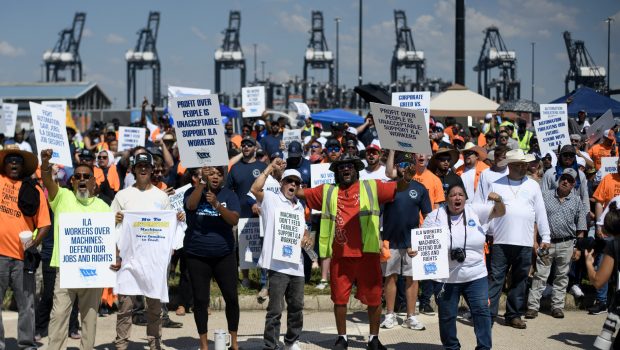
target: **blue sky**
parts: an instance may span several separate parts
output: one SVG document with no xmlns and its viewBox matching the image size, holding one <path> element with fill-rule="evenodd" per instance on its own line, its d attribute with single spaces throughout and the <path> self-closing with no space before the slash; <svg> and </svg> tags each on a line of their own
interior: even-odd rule
<svg viewBox="0 0 620 350">
<path fill-rule="evenodd" d="M 123 54 L 136 44 L 138 30 L 146 25 L 148 12 L 154 10 L 162 12 L 157 46 L 162 64 L 162 93 L 168 84 L 213 89 L 214 81 L 213 52 L 220 46 L 230 10 L 241 10 L 241 41 L 247 62 L 247 81 L 254 77 L 253 44 L 258 43 L 258 77 L 262 76 L 260 61 L 266 61 L 265 75 L 270 73 L 274 81 L 283 81 L 303 74 L 303 55 L 309 40 L 311 10 L 323 10 L 326 36 L 330 50 L 335 51 L 335 17 L 340 17 L 340 82 L 350 87 L 357 84 L 358 0 L 304 0 L 159 1 L 131 0 L 82 1 L 57 0 L 53 1 L 6 1 L 0 15 L 0 82 L 40 81 L 41 77 L 42 52 L 54 46 L 60 30 L 69 27 L 77 10 L 88 13 L 80 51 L 87 80 L 98 82 L 118 107 L 126 106 L 126 65 Z M 603 19 L 612 16 L 616 21 L 612 23 L 611 87 L 620 89 L 620 2 L 613 0 L 588 1 L 562 0 L 471 0 L 466 2 L 466 83 L 473 91 L 478 86 L 474 69 L 484 38 L 483 29 L 491 25 L 497 25 L 508 48 L 517 52 L 517 74 L 521 82 L 522 97 L 529 98 L 531 89 L 531 42 L 536 42 L 536 80 L 535 100 L 543 103 L 564 95 L 564 77 L 568 69 L 568 60 L 562 34 L 563 30 L 570 30 L 573 38 L 583 40 L 597 65 L 607 66 L 607 25 Z M 389 63 L 395 43 L 393 9 L 405 10 L 417 50 L 423 50 L 427 59 L 427 76 L 454 80 L 454 0 L 390 0 L 376 1 L 364 0 L 363 66 L 365 82 L 389 82 Z M 230 91 L 238 89 L 239 71 L 225 71 L 222 80 L 223 90 Z M 138 96 L 150 95 L 150 70 L 138 74 Z M 310 71 L 317 81 L 328 80 L 326 71 Z"/>
</svg>

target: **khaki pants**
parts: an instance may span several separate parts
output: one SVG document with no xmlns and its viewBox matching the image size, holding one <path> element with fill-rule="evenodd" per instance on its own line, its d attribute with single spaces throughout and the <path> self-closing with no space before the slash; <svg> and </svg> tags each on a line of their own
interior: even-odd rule
<svg viewBox="0 0 620 350">
<path fill-rule="evenodd" d="M 117 323 L 116 327 L 117 335 L 115 341 L 116 350 L 127 350 L 129 343 L 129 339 L 131 335 L 132 317 L 133 302 L 130 296 L 118 294 L 118 304 Z M 161 350 L 161 316 L 162 310 L 160 300 L 145 297 L 146 303 L 146 313 L 147 325 L 146 329 L 149 346 L 151 350 Z"/>
<path fill-rule="evenodd" d="M 569 241 L 551 244 L 549 250 L 549 256 L 550 260 L 547 266 L 538 256 L 536 260 L 536 271 L 534 275 L 528 299 L 528 309 L 530 309 L 538 311 L 540 306 L 540 300 L 546 287 L 547 280 L 551 272 L 551 267 L 555 261 L 555 277 L 553 282 L 552 309 L 564 309 L 566 291 L 569 279 L 568 274 L 570 267 L 574 244 L 572 240 Z"/>
<path fill-rule="evenodd" d="M 66 343 L 68 335 L 69 322 L 71 310 L 76 297 L 78 297 L 78 305 L 81 317 L 81 322 L 82 334 L 80 346 L 80 350 L 89 350 L 94 348 L 96 333 L 97 313 L 101 298 L 102 292 L 102 288 L 82 289 L 60 289 L 60 272 L 55 280 L 53 305 L 49 327 L 49 343 L 47 349 L 52 350 L 57 350 L 66 349 Z"/>
</svg>

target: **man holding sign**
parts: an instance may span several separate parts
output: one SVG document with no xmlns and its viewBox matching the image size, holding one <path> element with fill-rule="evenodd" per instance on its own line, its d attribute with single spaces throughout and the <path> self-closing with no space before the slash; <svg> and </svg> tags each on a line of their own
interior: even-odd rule
<svg viewBox="0 0 620 350">
<path fill-rule="evenodd" d="M 44 185 L 48 192 L 48 197 L 54 216 L 54 245 L 50 266 L 58 268 L 64 263 L 69 262 L 75 255 L 67 255 L 60 257 L 60 240 L 59 222 L 60 215 L 67 213 L 105 213 L 111 211 L 108 205 L 96 196 L 96 185 L 93 168 L 86 164 L 80 164 L 75 168 L 71 184 L 74 191 L 59 187 L 52 177 L 52 166 L 50 162 L 53 153 L 51 149 L 41 150 L 41 172 Z M 97 313 L 102 293 L 102 288 L 60 288 L 60 281 L 64 278 L 80 278 L 80 276 L 62 276 L 66 272 L 61 268 L 55 282 L 53 308 L 49 328 L 49 340 L 48 349 L 65 349 L 69 323 L 69 316 L 75 300 L 77 297 L 81 317 L 82 327 L 81 349 L 93 349 L 96 333 Z M 103 259 L 109 259 L 108 263 L 112 263 L 116 255 L 114 251 L 106 253 Z M 76 248 L 88 248 L 88 246 L 72 244 Z M 85 277 L 83 272 L 81 277 Z"/>
<path fill-rule="evenodd" d="M 297 190 L 297 197 L 306 200 L 310 209 L 321 210 L 321 236 L 319 242 L 319 252 L 321 257 L 326 258 L 331 257 L 330 270 L 331 297 L 333 302 L 338 336 L 334 349 L 347 349 L 346 320 L 347 306 L 353 283 L 357 286 L 356 298 L 368 306 L 370 329 L 368 349 L 386 349 L 378 339 L 381 312 L 382 278 L 380 259 L 379 217 L 380 213 L 379 205 L 394 200 L 397 191 L 406 191 L 416 169 L 411 165 L 403 169 L 403 177 L 397 182 L 386 183 L 376 180 L 359 180 L 359 173 L 365 166 L 359 158 L 345 154 L 341 159 L 331 163 L 330 170 L 335 173 L 336 185 L 326 184 L 314 188 Z"/>
<path fill-rule="evenodd" d="M 303 326 L 304 274 L 304 260 L 301 251 L 302 246 L 309 248 L 312 244 L 304 233 L 305 224 L 304 215 L 304 207 L 295 195 L 302 182 L 301 175 L 296 169 L 289 169 L 284 171 L 280 185 L 280 190 L 278 194 L 271 191 L 263 191 L 263 187 L 267 178 L 274 169 L 284 170 L 286 163 L 281 159 L 277 158 L 261 173 L 252 186 L 251 191 L 261 206 L 261 217 L 265 226 L 265 234 L 262 251 L 258 263 L 263 268 L 268 269 L 269 291 L 269 303 L 266 316 L 264 336 L 265 349 L 279 349 L 278 341 L 280 333 L 280 319 L 282 312 L 282 298 L 285 298 L 287 306 L 287 332 L 284 339 L 286 349 L 296 350 L 300 349 L 298 341 Z"/>
</svg>

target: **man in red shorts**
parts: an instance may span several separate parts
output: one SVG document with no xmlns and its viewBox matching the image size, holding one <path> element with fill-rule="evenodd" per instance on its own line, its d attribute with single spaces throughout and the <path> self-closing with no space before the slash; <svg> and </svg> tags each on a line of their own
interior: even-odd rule
<svg viewBox="0 0 620 350">
<path fill-rule="evenodd" d="M 405 169 L 403 177 L 397 182 L 383 182 L 376 180 L 358 180 L 358 174 L 365 166 L 357 156 L 344 155 L 330 165 L 330 170 L 335 173 L 336 185 L 325 184 L 315 188 L 298 189 L 297 197 L 306 200 L 308 207 L 321 211 L 321 233 L 319 240 L 319 253 L 322 258 L 331 257 L 331 266 L 330 285 L 338 336 L 334 349 L 343 350 L 349 348 L 346 332 L 346 313 L 352 286 L 356 284 L 357 292 L 355 297 L 368 307 L 370 335 L 367 349 L 386 349 L 378 339 L 381 312 L 382 280 L 382 273 L 380 264 L 379 205 L 393 200 L 396 192 L 406 190 L 416 169 L 412 167 Z"/>
</svg>

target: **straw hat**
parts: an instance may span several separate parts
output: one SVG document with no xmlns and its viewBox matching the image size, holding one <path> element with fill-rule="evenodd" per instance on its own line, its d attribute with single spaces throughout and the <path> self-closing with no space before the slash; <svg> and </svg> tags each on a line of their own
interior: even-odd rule
<svg viewBox="0 0 620 350">
<path fill-rule="evenodd" d="M 17 155 L 21 156 L 24 160 L 23 168 L 21 176 L 23 177 L 27 177 L 33 174 L 36 170 L 38 166 L 38 158 L 31 152 L 23 151 L 19 149 L 19 146 L 14 144 L 10 145 L 6 145 L 4 149 L 0 151 L 0 165 L 3 172 L 4 166 L 3 168 L 5 157 L 12 155 Z"/>
<path fill-rule="evenodd" d="M 537 159 L 533 154 L 525 154 L 522 149 L 517 149 L 506 152 L 506 158 L 497 165 L 502 167 L 512 163 L 516 163 L 523 162 L 528 163 Z"/>
<path fill-rule="evenodd" d="M 486 160 L 487 156 L 487 153 L 485 149 L 479 146 L 478 146 L 471 142 L 469 142 L 465 144 L 464 148 L 459 151 L 462 153 L 469 151 L 472 151 L 476 153 L 477 153 L 479 160 L 482 161 Z"/>
<path fill-rule="evenodd" d="M 450 148 L 445 147 L 443 148 L 439 148 L 431 158 L 428 165 L 436 163 L 435 162 L 436 158 L 442 155 L 448 154 L 451 158 L 450 163 L 450 167 L 454 166 L 454 164 L 458 161 L 459 157 L 459 153 L 457 150 Z"/>
</svg>

